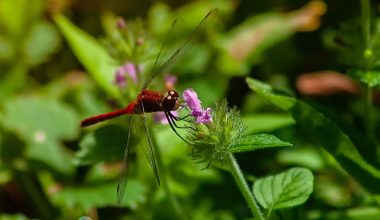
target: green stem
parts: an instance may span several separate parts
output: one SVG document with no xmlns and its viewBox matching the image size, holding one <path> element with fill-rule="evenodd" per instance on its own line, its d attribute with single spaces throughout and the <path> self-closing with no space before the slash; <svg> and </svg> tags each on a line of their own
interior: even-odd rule
<svg viewBox="0 0 380 220">
<path fill-rule="evenodd" d="M 370 87 L 366 87 L 365 90 L 365 112 L 366 128 L 367 134 L 370 140 L 371 140 L 375 141 L 375 137 L 374 126 L 372 118 L 372 90 Z"/>
<path fill-rule="evenodd" d="M 363 55 L 364 57 L 364 66 L 366 73 L 370 68 L 370 60 L 371 56 L 370 39 L 371 35 L 370 30 L 371 25 L 370 10 L 370 0 L 361 0 L 362 22 L 362 33 L 364 41 L 364 45 L 365 47 Z M 367 134 L 370 139 L 374 141 L 375 141 L 374 128 L 372 120 L 372 92 L 373 92 L 371 88 L 367 86 L 365 89 L 365 122 Z"/>
<path fill-rule="evenodd" d="M 232 153 L 229 153 L 228 157 L 227 158 L 231 168 L 230 172 L 231 172 L 235 180 L 235 181 L 239 188 L 242 194 L 250 208 L 252 213 L 255 218 L 256 219 L 263 220 L 265 219 L 257 204 L 245 179 L 235 158 Z"/>
<path fill-rule="evenodd" d="M 15 178 L 18 183 L 19 183 L 27 197 L 32 202 L 32 206 L 34 206 L 42 219 L 53 219 L 56 213 L 55 212 L 54 208 L 53 208 L 44 194 L 40 186 L 38 185 L 33 177 L 25 173 L 16 171 L 15 174 Z"/>
<path fill-rule="evenodd" d="M 268 210 L 266 215 L 266 219 L 269 219 L 270 216 L 273 208 L 273 206 L 270 206 Z"/>
<path fill-rule="evenodd" d="M 182 211 L 177 200 L 170 189 L 168 182 L 168 178 L 165 165 L 163 163 L 162 157 L 156 141 L 155 135 L 151 135 L 152 142 L 154 154 L 156 158 L 157 168 L 160 175 L 160 180 L 166 195 L 168 196 L 171 205 L 175 213 L 175 216 L 181 217 L 182 215 Z M 153 134 L 150 129 L 149 134 Z"/>
<path fill-rule="evenodd" d="M 370 0 L 361 0 L 362 19 L 362 28 L 365 45 L 365 49 L 367 49 L 369 48 L 370 36 Z"/>
</svg>

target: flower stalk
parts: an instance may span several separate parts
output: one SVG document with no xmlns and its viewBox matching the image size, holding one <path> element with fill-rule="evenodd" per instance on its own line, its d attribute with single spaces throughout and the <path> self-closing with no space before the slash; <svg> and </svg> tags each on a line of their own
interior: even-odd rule
<svg viewBox="0 0 380 220">
<path fill-rule="evenodd" d="M 369 71 L 370 67 L 370 62 L 372 57 L 372 51 L 370 47 L 371 36 L 371 32 L 370 27 L 371 29 L 370 8 L 370 0 L 361 0 L 362 23 L 362 33 L 364 41 L 364 49 L 363 53 L 364 61 L 364 65 L 365 71 Z M 373 93 L 372 88 L 367 85 L 364 89 L 365 89 L 365 101 L 364 99 L 365 105 L 365 122 L 367 134 L 370 139 L 375 141 L 374 127 L 372 117 L 372 97 Z"/>
<path fill-rule="evenodd" d="M 235 158 L 232 153 L 229 153 L 227 158 L 226 159 L 230 167 L 230 171 L 233 176 L 236 183 L 239 188 L 239 189 L 247 203 L 255 219 L 263 220 L 265 219 L 258 205 L 255 200 L 247 183 Z"/>
<path fill-rule="evenodd" d="M 211 115 L 207 116 L 211 111 L 210 107 L 206 109 L 202 108 L 195 91 L 187 89 L 184 96 L 185 101 L 192 111 L 192 114 L 195 118 L 194 129 L 188 132 L 187 140 L 192 150 L 192 158 L 207 164 L 206 168 L 213 163 L 218 163 L 222 165 L 227 164 L 232 175 L 239 189 L 247 203 L 255 219 L 263 220 L 265 219 L 248 185 L 236 160 L 233 155 L 233 150 L 238 144 L 242 137 L 246 127 L 242 122 L 239 113 L 236 108 L 230 109 L 225 101 L 215 107 Z M 210 120 L 199 120 L 199 118 L 205 119 L 210 117 Z"/>
</svg>

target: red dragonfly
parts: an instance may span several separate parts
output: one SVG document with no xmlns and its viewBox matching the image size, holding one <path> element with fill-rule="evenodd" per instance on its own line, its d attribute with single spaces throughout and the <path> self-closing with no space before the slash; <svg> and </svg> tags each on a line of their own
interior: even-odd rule
<svg viewBox="0 0 380 220">
<path fill-rule="evenodd" d="M 179 128 L 175 121 L 180 119 L 170 112 L 177 110 L 181 105 L 180 99 L 178 93 L 174 90 L 170 90 L 165 94 L 150 90 L 148 88 L 155 76 L 167 69 L 174 61 L 174 60 L 188 48 L 194 39 L 196 34 L 203 25 L 207 19 L 215 10 L 215 9 L 208 13 L 194 29 L 190 34 L 187 41 L 183 42 L 160 67 L 157 67 L 158 61 L 167 39 L 165 39 L 157 56 L 152 71 L 144 82 L 141 90 L 136 99 L 122 109 L 88 118 L 81 121 L 81 127 L 86 127 L 97 123 L 106 120 L 123 115 L 130 115 L 126 146 L 124 154 L 122 169 L 120 173 L 117 189 L 117 198 L 118 204 L 121 204 L 124 195 L 127 182 L 128 160 L 128 149 L 131 136 L 131 127 L 137 127 L 141 132 L 145 134 L 146 143 L 145 144 L 145 150 L 148 155 L 148 159 L 158 184 L 161 185 L 156 163 L 154 150 L 150 136 L 145 113 L 158 112 L 164 112 L 171 128 L 179 137 L 185 141 L 176 131 L 175 127 Z M 139 121 L 135 116 L 136 115 L 140 115 Z M 171 29 L 174 27 L 175 23 L 174 21 Z"/>
</svg>

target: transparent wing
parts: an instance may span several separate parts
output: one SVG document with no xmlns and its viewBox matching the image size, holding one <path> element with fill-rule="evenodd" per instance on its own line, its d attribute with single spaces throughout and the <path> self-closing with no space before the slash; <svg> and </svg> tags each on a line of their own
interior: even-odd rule
<svg viewBox="0 0 380 220">
<path fill-rule="evenodd" d="M 174 28 L 177 23 L 178 20 L 176 19 L 172 24 L 169 30 L 166 34 L 163 42 L 157 55 L 155 60 L 154 65 L 149 76 L 148 76 L 144 82 L 143 87 L 147 88 L 152 80 L 154 77 L 153 73 L 157 72 L 158 74 L 157 70 L 158 64 L 161 57 L 161 55 L 166 44 L 167 44 L 169 37 L 171 34 Z M 148 81 L 148 79 L 152 79 Z M 147 83 L 148 85 L 146 85 Z"/>
<path fill-rule="evenodd" d="M 137 117 L 133 114 L 131 114 L 129 118 L 129 122 L 127 134 L 127 140 L 123 158 L 122 168 L 120 172 L 118 181 L 117 190 L 117 202 L 119 206 L 121 204 L 125 193 L 128 177 L 128 152 L 129 150 L 128 149 L 131 137 L 131 128 L 136 126 L 132 125 L 135 124 L 136 124 L 136 119 Z"/>
<path fill-rule="evenodd" d="M 155 62 L 154 67 L 152 71 L 146 79 L 142 87 L 142 91 L 143 90 L 147 89 L 150 84 L 155 76 L 158 74 L 163 72 L 173 64 L 177 58 L 187 50 L 192 44 L 197 39 L 202 35 L 198 34 L 206 25 L 205 23 L 210 15 L 215 14 L 216 9 L 213 9 L 206 15 L 196 27 L 192 30 L 187 38 L 170 56 L 161 66 L 157 67 L 158 59 L 162 51 L 162 49 L 167 40 L 167 36 L 165 39 L 164 43 L 161 48 Z M 176 22 L 177 21 L 175 21 L 172 26 L 171 30 L 169 32 L 171 31 L 174 26 Z"/>
<path fill-rule="evenodd" d="M 144 152 L 147 158 L 152 169 L 156 179 L 160 186 L 160 181 L 157 167 L 156 162 L 155 155 L 147 124 L 146 117 L 145 118 L 143 103 L 139 102 L 140 105 L 136 105 L 133 114 L 131 114 L 129 120 L 129 124 L 127 136 L 127 140 L 124 155 L 122 166 L 119 176 L 117 188 L 117 201 L 119 206 L 121 204 L 124 196 L 128 179 L 128 159 L 129 145 L 131 142 L 131 129 L 138 129 L 138 133 L 144 133 L 145 138 L 144 148 Z"/>
<path fill-rule="evenodd" d="M 144 146 L 143 149 L 146 156 L 148 160 L 153 172 L 159 186 L 160 184 L 160 180 L 158 171 L 156 163 L 155 154 L 154 150 L 153 145 L 149 131 L 149 129 L 147 123 L 146 117 L 144 113 L 144 107 L 142 102 L 139 103 L 141 104 L 137 107 L 141 108 L 140 121 L 142 123 L 139 123 L 140 127 L 140 129 L 139 130 L 145 134 L 145 143 L 142 145 Z"/>
</svg>

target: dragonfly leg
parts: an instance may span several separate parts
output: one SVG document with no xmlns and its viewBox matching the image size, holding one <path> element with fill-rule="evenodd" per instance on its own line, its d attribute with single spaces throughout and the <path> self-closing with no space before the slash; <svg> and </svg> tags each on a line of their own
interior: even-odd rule
<svg viewBox="0 0 380 220">
<path fill-rule="evenodd" d="M 172 124 L 177 128 L 184 129 L 191 129 L 195 131 L 197 131 L 194 127 L 190 126 L 178 126 L 175 121 L 185 121 L 191 123 L 192 123 L 192 122 L 184 120 L 185 119 L 179 118 L 175 116 L 170 112 L 168 112 L 166 113 L 171 120 Z"/>
<path fill-rule="evenodd" d="M 175 116 L 170 112 L 168 112 L 169 115 L 173 120 L 178 121 L 184 121 L 189 123 L 193 123 L 194 122 L 190 120 L 186 120 L 187 117 L 188 119 L 188 117 L 192 115 L 190 114 L 189 114 L 183 117 L 179 117 Z"/>
<path fill-rule="evenodd" d="M 175 117 L 177 121 L 178 120 L 182 120 L 190 116 L 191 116 L 191 112 L 190 111 L 186 105 L 182 105 L 178 113 L 180 113 L 182 109 L 186 109 L 187 113 L 187 115 L 183 117 Z"/>
<path fill-rule="evenodd" d="M 164 112 L 168 122 L 169 122 L 169 124 L 172 129 L 176 134 L 176 135 L 188 144 L 191 144 L 180 135 L 179 134 L 175 128 L 175 127 L 180 128 L 182 127 L 178 127 L 175 123 L 174 121 L 168 113 L 169 112 Z"/>
</svg>

